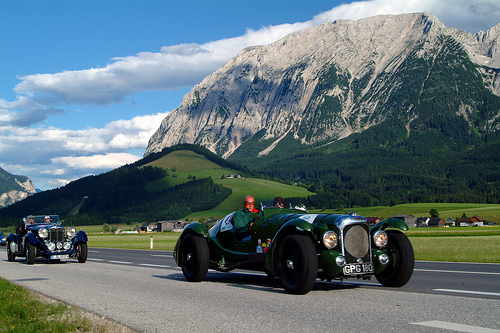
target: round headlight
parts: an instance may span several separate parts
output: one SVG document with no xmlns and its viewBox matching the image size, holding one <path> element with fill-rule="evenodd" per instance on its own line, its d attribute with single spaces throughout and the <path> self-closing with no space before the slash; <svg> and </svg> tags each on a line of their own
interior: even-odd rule
<svg viewBox="0 0 500 333">
<path fill-rule="evenodd" d="M 47 246 L 50 251 L 54 251 L 56 246 L 55 245 L 53 242 L 49 242 L 47 245 Z"/>
<path fill-rule="evenodd" d="M 386 232 L 382 230 L 380 230 L 374 233 L 376 234 L 373 235 L 373 239 L 376 246 L 381 248 L 386 246 L 388 241 L 388 236 Z"/>
<path fill-rule="evenodd" d="M 336 259 L 336 263 L 339 267 L 343 267 L 346 263 L 345 258 L 342 256 L 338 256 Z"/>
<path fill-rule="evenodd" d="M 76 229 L 73 227 L 68 227 L 66 232 L 68 237 L 72 238 L 73 237 L 76 235 Z"/>
<path fill-rule="evenodd" d="M 60 250 L 62 249 L 63 245 L 61 242 L 58 242 L 56 245 L 57 249 Z"/>
<path fill-rule="evenodd" d="M 332 231 L 328 231 L 323 234 L 323 243 L 327 249 L 332 249 L 337 246 L 338 242 L 338 237 L 336 233 Z"/>
<path fill-rule="evenodd" d="M 69 250 L 71 246 L 71 243 L 69 242 L 64 242 L 63 247 L 64 250 Z"/>
<path fill-rule="evenodd" d="M 42 238 L 47 238 L 48 236 L 48 230 L 44 228 L 40 228 L 38 231 L 38 235 Z"/>
<path fill-rule="evenodd" d="M 385 254 L 381 254 L 379 257 L 379 262 L 383 265 L 387 265 L 389 261 L 389 257 Z"/>
</svg>

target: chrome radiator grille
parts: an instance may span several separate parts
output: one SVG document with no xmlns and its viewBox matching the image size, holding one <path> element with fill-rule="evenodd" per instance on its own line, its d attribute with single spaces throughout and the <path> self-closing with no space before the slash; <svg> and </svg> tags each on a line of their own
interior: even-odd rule
<svg viewBox="0 0 500 333">
<path fill-rule="evenodd" d="M 343 235 L 343 242 L 345 251 L 345 255 L 348 262 L 350 262 L 359 258 L 363 259 L 365 261 L 370 259 L 370 242 L 368 226 L 364 224 L 357 224 L 353 225 L 349 225 L 345 227 Z"/>
<path fill-rule="evenodd" d="M 64 229 L 62 228 L 51 228 L 49 231 L 49 235 L 48 239 L 51 241 L 56 242 L 60 242 L 64 241 Z"/>
</svg>

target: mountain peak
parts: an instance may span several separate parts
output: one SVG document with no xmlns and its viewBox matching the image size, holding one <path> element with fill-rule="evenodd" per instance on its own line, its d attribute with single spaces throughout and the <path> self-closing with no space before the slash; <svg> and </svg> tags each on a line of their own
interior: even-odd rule
<svg viewBox="0 0 500 333">
<path fill-rule="evenodd" d="M 436 64 L 452 54 L 456 63 L 471 61 L 481 67 L 470 75 L 476 78 L 483 74 L 486 88 L 498 96 L 500 92 L 500 81 L 494 71 L 489 73 L 487 68 L 495 68 L 500 60 L 497 47 L 499 38 L 496 27 L 483 34 L 472 34 L 446 27 L 430 12 L 396 15 L 381 15 L 355 21 L 337 20 L 293 33 L 269 45 L 246 48 L 222 67 L 208 76 L 185 95 L 180 106 L 166 117 L 150 140 L 145 155 L 179 143 L 191 143 L 200 145 L 224 157 L 230 156 L 243 144 L 251 140 L 259 146 L 257 153 L 261 155 L 268 153 L 284 138 L 290 135 L 301 144 L 307 145 L 331 142 L 365 130 L 384 121 L 390 117 L 397 116 L 408 125 L 422 113 L 417 104 L 427 86 L 426 81 L 438 68 Z M 475 102 L 462 101 L 462 106 L 453 112 L 466 117 L 476 109 Z M 489 130 L 499 129 L 497 120 L 490 125 Z M 390 100 L 403 99 L 395 104 Z"/>
</svg>

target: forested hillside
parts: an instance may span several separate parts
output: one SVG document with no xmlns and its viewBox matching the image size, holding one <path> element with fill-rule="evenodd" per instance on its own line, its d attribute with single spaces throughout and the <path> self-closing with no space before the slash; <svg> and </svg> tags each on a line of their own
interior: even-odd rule
<svg viewBox="0 0 500 333">
<path fill-rule="evenodd" d="M 197 179 L 169 188 L 156 191 L 146 190 L 146 185 L 154 181 L 169 176 L 169 171 L 161 168 L 144 165 L 154 160 L 153 155 L 148 157 L 133 164 L 124 166 L 109 172 L 100 175 L 86 177 L 72 182 L 61 188 L 39 193 L 6 208 L 0 210 L 0 226 L 6 226 L 20 223 L 22 217 L 31 214 L 57 214 L 68 223 L 75 224 L 125 223 L 177 219 L 197 211 L 208 210 L 216 206 L 231 194 L 231 189 L 216 184 L 209 178 Z M 237 166 L 221 159 L 206 149 L 189 145 L 184 145 L 180 147 L 173 147 L 155 155 L 158 158 L 178 149 L 184 149 L 191 148 L 215 161 L 235 167 Z"/>
</svg>

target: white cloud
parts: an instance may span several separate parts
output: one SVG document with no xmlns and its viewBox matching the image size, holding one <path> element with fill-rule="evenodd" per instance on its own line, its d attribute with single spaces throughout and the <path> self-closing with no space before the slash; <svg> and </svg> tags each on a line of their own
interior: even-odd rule
<svg viewBox="0 0 500 333">
<path fill-rule="evenodd" d="M 132 163 L 141 158 L 138 156 L 126 153 L 109 153 L 109 154 L 86 156 L 69 156 L 52 158 L 51 160 L 56 164 L 64 164 L 70 168 L 87 169 L 99 170 L 108 169 L 114 169 L 124 165 Z"/>
<path fill-rule="evenodd" d="M 160 52 L 142 52 L 133 56 L 113 58 L 111 63 L 105 67 L 74 71 L 68 71 L 52 74 L 36 74 L 20 77 L 21 81 L 14 89 L 20 97 L 17 103 L 10 103 L 20 105 L 36 98 L 38 104 L 49 106 L 64 104 L 79 104 L 102 105 L 123 101 L 125 97 L 140 91 L 177 89 L 181 87 L 192 86 L 214 71 L 247 46 L 271 43 L 295 31 L 337 19 L 358 19 L 380 14 L 393 14 L 425 11 L 432 12 L 446 24 L 467 30 L 487 29 L 496 24 L 500 15 L 500 5 L 492 1 L 468 0 L 374 0 L 353 2 L 336 7 L 315 17 L 309 21 L 290 24 L 264 27 L 256 31 L 248 29 L 245 35 L 233 38 L 219 40 L 201 45 L 195 44 L 182 44 L 162 47 Z"/>
</svg>

